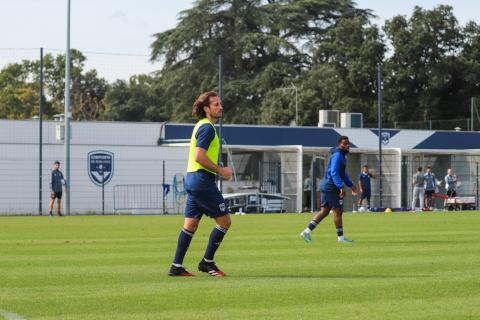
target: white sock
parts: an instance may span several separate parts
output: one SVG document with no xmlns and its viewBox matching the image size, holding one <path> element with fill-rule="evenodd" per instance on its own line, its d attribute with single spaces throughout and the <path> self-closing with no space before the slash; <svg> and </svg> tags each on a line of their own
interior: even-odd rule
<svg viewBox="0 0 480 320">
<path fill-rule="evenodd" d="M 304 233 L 309 234 L 311 233 L 311 230 L 307 227 L 304 231 Z"/>
<path fill-rule="evenodd" d="M 343 236 L 338 236 L 338 240 L 341 241 L 345 240 L 344 239 L 344 236 L 342 235 Z"/>
</svg>

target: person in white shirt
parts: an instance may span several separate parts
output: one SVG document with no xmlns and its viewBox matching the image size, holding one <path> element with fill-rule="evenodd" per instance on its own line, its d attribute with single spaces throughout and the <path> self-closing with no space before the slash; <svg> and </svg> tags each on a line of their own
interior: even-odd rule
<svg viewBox="0 0 480 320">
<path fill-rule="evenodd" d="M 449 197 L 456 197 L 457 193 L 457 187 L 458 179 L 456 175 L 454 174 L 452 169 L 447 169 L 447 174 L 444 179 L 445 181 L 446 195 Z"/>
</svg>

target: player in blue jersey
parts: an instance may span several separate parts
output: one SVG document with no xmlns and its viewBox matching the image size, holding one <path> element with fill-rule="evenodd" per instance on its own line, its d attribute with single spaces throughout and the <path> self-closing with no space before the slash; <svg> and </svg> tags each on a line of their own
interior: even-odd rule
<svg viewBox="0 0 480 320">
<path fill-rule="evenodd" d="M 333 218 L 336 229 L 338 242 L 342 242 L 349 243 L 354 241 L 344 237 L 343 231 L 343 223 L 342 219 L 343 211 L 343 204 L 345 193 L 345 186 L 351 187 L 352 195 L 357 196 L 356 189 L 349 177 L 346 171 L 346 156 L 349 151 L 349 139 L 345 136 L 341 136 L 337 142 L 337 148 L 332 149 L 332 154 L 329 161 L 324 178 L 321 184 L 321 209 L 313 218 L 306 228 L 300 235 L 307 243 L 311 243 L 311 238 L 310 234 L 323 219 L 329 215 L 330 211 L 333 211 Z"/>
<path fill-rule="evenodd" d="M 358 185 L 359 183 L 360 198 L 358 204 L 359 206 L 364 205 L 368 207 L 370 206 L 371 190 L 371 179 L 375 177 L 369 172 L 369 169 L 367 165 L 362 166 L 362 171 L 359 176 L 359 180 Z"/>
<path fill-rule="evenodd" d="M 232 168 L 218 166 L 219 150 L 219 139 L 214 126 L 222 116 L 223 108 L 220 100 L 215 92 L 206 92 L 201 94 L 194 104 L 192 114 L 199 119 L 193 130 L 190 143 L 188 167 L 185 182 L 185 187 L 187 194 L 184 223 L 178 239 L 175 256 L 169 272 L 169 276 L 194 276 L 183 267 L 184 258 L 194 234 L 198 227 L 201 218 L 204 214 L 215 220 L 216 224 L 210 235 L 205 254 L 198 266 L 198 270 L 213 276 L 226 276 L 214 263 L 214 256 L 231 224 L 229 212 L 223 197 L 215 183 L 215 173 L 227 180 L 231 178 Z"/>
</svg>

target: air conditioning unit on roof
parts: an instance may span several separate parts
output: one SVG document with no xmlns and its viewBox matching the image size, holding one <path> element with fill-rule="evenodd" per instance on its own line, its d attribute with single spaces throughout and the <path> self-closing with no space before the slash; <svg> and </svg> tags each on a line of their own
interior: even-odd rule
<svg viewBox="0 0 480 320">
<path fill-rule="evenodd" d="M 339 125 L 339 111 L 337 110 L 319 110 L 319 120 L 318 127 L 338 127 Z"/>
<path fill-rule="evenodd" d="M 340 116 L 340 127 L 343 128 L 363 128 L 363 114 L 361 113 L 341 113 Z"/>
</svg>

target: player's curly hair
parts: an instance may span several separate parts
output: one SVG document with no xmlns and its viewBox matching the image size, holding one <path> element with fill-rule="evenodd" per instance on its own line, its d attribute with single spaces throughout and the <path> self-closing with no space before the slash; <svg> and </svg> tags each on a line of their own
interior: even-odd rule
<svg viewBox="0 0 480 320">
<path fill-rule="evenodd" d="M 205 106 L 209 106 L 211 96 L 212 97 L 218 97 L 217 93 L 212 91 L 208 91 L 201 94 L 197 99 L 193 105 L 192 111 L 192 115 L 200 119 L 202 119 L 206 117 L 206 112 L 205 114 L 204 108 Z"/>
</svg>

